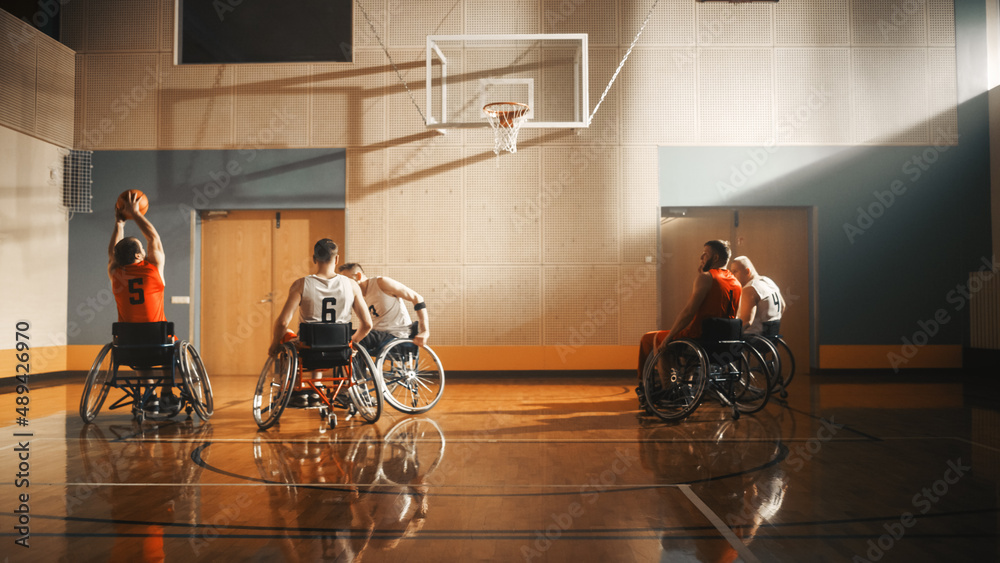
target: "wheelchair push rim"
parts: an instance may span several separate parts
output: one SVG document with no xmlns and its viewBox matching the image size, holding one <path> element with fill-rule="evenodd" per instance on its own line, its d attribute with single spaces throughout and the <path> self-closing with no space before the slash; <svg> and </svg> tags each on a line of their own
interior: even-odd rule
<svg viewBox="0 0 1000 563">
<path fill-rule="evenodd" d="M 388 343 L 379 355 L 377 366 L 381 374 L 383 383 L 383 392 L 386 402 L 399 411 L 409 414 L 418 414 L 426 412 L 435 406 L 442 396 L 445 385 L 445 373 L 439 358 L 430 347 L 424 346 L 418 347 L 409 339 L 399 339 Z"/>
</svg>

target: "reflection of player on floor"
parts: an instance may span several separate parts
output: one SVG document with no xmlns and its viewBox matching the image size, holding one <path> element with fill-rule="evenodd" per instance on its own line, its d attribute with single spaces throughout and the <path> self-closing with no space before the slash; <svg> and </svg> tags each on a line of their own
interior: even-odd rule
<svg viewBox="0 0 1000 563">
<path fill-rule="evenodd" d="M 730 270 L 743 286 L 743 290 L 739 310 L 739 318 L 742 320 L 745 334 L 761 334 L 763 322 L 776 321 L 781 319 L 785 306 L 785 302 L 777 285 L 768 277 L 759 275 L 751 261 L 745 256 L 734 258 Z"/>
<path fill-rule="evenodd" d="M 705 243 L 692 292 L 684 308 L 675 320 L 670 330 L 648 332 L 641 338 L 638 366 L 638 379 L 641 386 L 643 368 L 647 359 L 658 347 L 678 338 L 697 338 L 701 336 L 702 321 L 707 318 L 736 318 L 742 290 L 738 281 L 726 267 L 729 262 L 731 251 L 727 241 L 714 240 Z M 642 389 L 638 389 L 641 402 L 643 399 Z"/>
<path fill-rule="evenodd" d="M 298 336 L 288 328 L 298 307 L 301 322 L 350 322 L 352 309 L 361 323 L 352 336 L 352 343 L 356 345 L 368 334 L 372 326 L 372 320 L 360 288 L 354 280 L 336 274 L 336 264 L 339 257 L 337 244 L 329 239 L 322 239 L 314 245 L 313 261 L 317 266 L 316 273 L 299 279 L 292 283 L 287 300 L 277 320 L 269 353 L 273 356 L 277 354 L 283 344 Z M 307 406 L 309 400 L 321 404 L 319 396 L 309 397 L 300 380 L 290 401 L 291 406 Z M 320 378 L 320 372 L 312 372 L 314 378 Z"/>
<path fill-rule="evenodd" d="M 377 356 L 385 344 L 395 338 L 412 338 L 418 346 L 424 345 L 429 337 L 429 319 L 423 299 L 419 294 L 396 280 L 383 276 L 368 279 L 359 263 L 346 263 L 338 269 L 340 273 L 357 281 L 363 292 L 365 300 L 372 315 L 374 326 L 372 331 L 361 343 L 372 356 Z M 403 300 L 411 301 L 418 319 L 417 327 L 413 326 Z"/>
<path fill-rule="evenodd" d="M 139 192 L 131 191 L 128 196 L 127 205 L 123 208 L 115 207 L 115 224 L 108 250 L 108 272 L 118 311 L 118 322 L 136 323 L 149 322 L 166 322 L 163 300 L 165 284 L 163 275 L 165 255 L 161 239 L 152 223 L 140 211 Z M 162 405 L 166 411 L 178 403 L 171 391 L 170 382 L 165 381 L 161 389 L 161 397 L 151 396 L 142 408 L 157 413 Z M 124 225 L 128 219 L 132 219 L 147 241 L 148 254 L 144 249 L 138 237 L 124 237 Z"/>
</svg>

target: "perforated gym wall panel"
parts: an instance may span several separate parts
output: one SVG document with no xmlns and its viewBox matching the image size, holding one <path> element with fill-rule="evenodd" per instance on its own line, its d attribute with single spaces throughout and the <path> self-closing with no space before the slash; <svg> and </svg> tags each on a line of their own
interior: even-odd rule
<svg viewBox="0 0 1000 563">
<path fill-rule="evenodd" d="M 631 345 L 656 323 L 655 269 L 659 226 L 659 175 L 657 146 L 866 145 L 908 145 L 935 142 L 935 130 L 954 131 L 958 120 L 954 4 L 951 0 L 924 0 L 894 15 L 893 4 L 859 0 L 787 0 L 739 5 L 662 0 L 588 129 L 521 129 L 516 154 L 493 155 L 494 135 L 488 127 L 432 131 L 426 127 L 426 36 L 454 34 L 588 33 L 589 116 L 647 15 L 651 2 L 532 0 L 363 0 L 354 10 L 352 63 L 178 66 L 173 65 L 173 0 L 139 0 L 123 8 L 111 0 L 67 3 L 63 21 L 64 39 L 78 53 L 75 63 L 75 146 L 100 150 L 286 148 L 347 148 L 347 258 L 397 278 L 433 298 L 434 342 L 450 345 L 552 345 L 587 322 L 563 295 L 575 272 L 587 274 L 588 292 L 615 293 L 614 311 L 584 345 Z M 573 85 L 571 67 L 559 66 L 566 53 L 539 45 L 526 50 L 501 43 L 478 54 L 457 45 L 441 45 L 448 62 L 447 120 L 481 121 L 480 80 L 501 69 L 505 78 L 533 79 L 535 120 L 562 114 Z M 66 131 L 33 116 L 35 102 L 4 88 L 0 116 L 63 135 Z M 30 72 L 0 55 L 4 84 L 28 80 Z M 431 100 L 441 102 L 441 63 L 432 61 Z M 56 98 L 38 101 L 55 109 Z"/>
<path fill-rule="evenodd" d="M 221 65 L 194 65 L 176 66 L 172 64 L 172 54 L 160 54 L 161 98 L 160 102 L 158 135 L 160 148 L 211 149 L 233 145 L 233 130 L 234 98 L 233 93 L 234 67 Z"/>
<path fill-rule="evenodd" d="M 4 11 L 0 10 L 0 37 L 4 38 L 0 53 L 0 126 L 5 126 L 62 147 L 69 147 L 73 143 L 74 117 L 75 59 L 71 50 Z"/>
</svg>

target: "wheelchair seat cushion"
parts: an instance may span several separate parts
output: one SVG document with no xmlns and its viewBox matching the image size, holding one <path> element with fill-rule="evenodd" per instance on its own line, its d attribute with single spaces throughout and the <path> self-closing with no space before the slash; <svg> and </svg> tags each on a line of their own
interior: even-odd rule
<svg viewBox="0 0 1000 563">
<path fill-rule="evenodd" d="M 174 326 L 172 322 L 134 323 L 125 323 L 119 322 L 112 325 L 114 351 L 114 358 L 119 365 L 127 365 L 135 369 L 145 369 L 169 365 L 173 358 Z"/>
<path fill-rule="evenodd" d="M 347 365 L 350 361 L 352 353 L 350 345 L 352 332 L 350 323 L 320 323 L 301 323 L 299 329 L 299 339 L 303 346 L 299 349 L 299 355 L 304 369 L 322 369 L 337 366 Z"/>
<path fill-rule="evenodd" d="M 698 340 L 707 353 L 710 363 L 721 364 L 732 362 L 734 358 L 739 357 L 742 346 L 742 323 L 741 319 L 717 318 L 708 318 L 703 320 L 702 331 L 702 337 Z"/>
<path fill-rule="evenodd" d="M 776 320 L 772 321 L 766 321 L 762 323 L 761 336 L 768 338 L 775 338 L 780 336 L 780 320 Z"/>
</svg>

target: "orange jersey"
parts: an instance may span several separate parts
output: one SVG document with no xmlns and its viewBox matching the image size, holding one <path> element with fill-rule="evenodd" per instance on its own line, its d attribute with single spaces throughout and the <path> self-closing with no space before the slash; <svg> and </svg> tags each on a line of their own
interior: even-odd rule
<svg viewBox="0 0 1000 563">
<path fill-rule="evenodd" d="M 156 266 L 144 260 L 137 263 L 115 269 L 111 277 L 113 293 L 117 304 L 119 322 L 166 322 L 163 302 L 164 284 Z"/>
<path fill-rule="evenodd" d="M 739 306 L 742 290 L 741 285 L 729 270 L 719 269 L 710 269 L 709 273 L 713 279 L 713 284 L 701 304 L 694 318 L 690 324 L 679 332 L 678 337 L 689 338 L 697 338 L 701 336 L 703 320 L 707 318 L 736 318 Z"/>
</svg>

